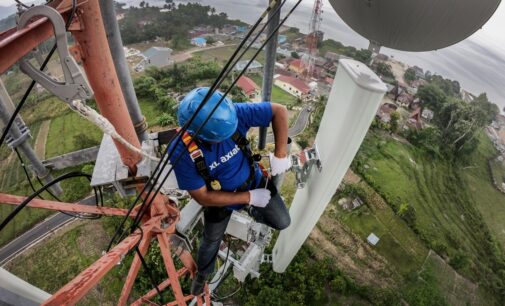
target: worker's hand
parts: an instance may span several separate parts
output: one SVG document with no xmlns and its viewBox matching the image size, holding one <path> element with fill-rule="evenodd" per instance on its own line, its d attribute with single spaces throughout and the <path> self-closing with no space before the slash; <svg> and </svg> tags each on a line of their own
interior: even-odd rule
<svg viewBox="0 0 505 306">
<path fill-rule="evenodd" d="M 285 172 L 291 168 L 292 164 L 291 159 L 289 155 L 283 158 L 279 158 L 277 157 L 272 153 L 270 153 L 270 157 L 271 175 L 274 176 L 281 174 Z"/>
<path fill-rule="evenodd" d="M 265 207 L 269 202 L 271 198 L 271 191 L 265 188 L 261 188 L 259 189 L 254 189 L 249 191 L 250 196 L 249 205 L 255 206 L 258 207 Z"/>
</svg>

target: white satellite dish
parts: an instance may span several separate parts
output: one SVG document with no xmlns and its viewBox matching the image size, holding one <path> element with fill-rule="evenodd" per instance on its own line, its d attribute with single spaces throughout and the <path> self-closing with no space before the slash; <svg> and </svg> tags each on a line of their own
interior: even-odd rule
<svg viewBox="0 0 505 306">
<path fill-rule="evenodd" d="M 498 8 L 501 0 L 371 0 L 328 0 L 339 16 L 355 31 L 369 40 L 375 45 L 406 51 L 429 51 L 444 48 L 464 40 L 483 26 Z"/>
</svg>

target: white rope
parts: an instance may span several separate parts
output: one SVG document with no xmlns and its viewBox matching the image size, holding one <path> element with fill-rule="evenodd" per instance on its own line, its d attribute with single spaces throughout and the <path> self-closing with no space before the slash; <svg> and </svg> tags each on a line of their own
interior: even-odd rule
<svg viewBox="0 0 505 306">
<path fill-rule="evenodd" d="M 142 155 L 143 156 L 159 163 L 160 159 L 144 152 L 127 141 L 120 135 L 119 135 L 114 127 L 107 118 L 104 117 L 90 107 L 84 104 L 79 100 L 75 100 L 72 102 L 73 110 L 75 111 L 83 117 L 94 124 L 99 128 L 106 134 L 111 136 L 114 139 L 118 141 L 132 151 Z"/>
</svg>

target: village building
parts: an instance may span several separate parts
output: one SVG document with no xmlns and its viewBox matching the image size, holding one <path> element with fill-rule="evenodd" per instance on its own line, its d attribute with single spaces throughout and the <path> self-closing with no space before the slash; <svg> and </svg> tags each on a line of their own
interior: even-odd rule
<svg viewBox="0 0 505 306">
<path fill-rule="evenodd" d="M 151 48 L 142 53 L 144 60 L 140 63 L 143 65 L 144 69 L 150 66 L 154 66 L 160 68 L 168 65 L 172 63 L 171 58 L 172 49 L 163 47 L 151 47 Z"/>
<path fill-rule="evenodd" d="M 306 69 L 304 65 L 302 59 L 295 59 L 291 61 L 289 65 L 289 70 L 299 75 L 303 74 L 306 70 Z"/>
<path fill-rule="evenodd" d="M 292 51 L 288 49 L 283 49 L 285 48 L 278 47 L 277 50 L 277 54 L 281 55 L 285 57 L 291 57 Z M 258 47 L 257 49 L 259 49 Z"/>
<path fill-rule="evenodd" d="M 260 96 L 260 87 L 251 79 L 246 76 L 243 75 L 238 79 L 236 84 L 240 89 L 244 95 L 248 97 L 250 99 L 254 99 L 259 96 Z"/>
<path fill-rule="evenodd" d="M 382 104 L 380 108 L 378 110 L 376 114 L 376 117 L 381 121 L 385 123 L 389 123 L 391 120 L 391 115 L 394 111 L 398 110 L 396 109 L 399 107 L 392 103 L 387 102 L 383 104 Z"/>
<path fill-rule="evenodd" d="M 374 60 L 379 61 L 388 61 L 389 59 L 389 57 L 387 55 L 380 53 L 376 55 L 374 59 Z"/>
<path fill-rule="evenodd" d="M 429 121 L 431 121 L 434 117 L 434 112 L 431 110 L 427 108 L 424 108 L 422 111 L 421 117 L 426 120 Z"/>
<path fill-rule="evenodd" d="M 246 73 L 261 73 L 263 68 L 262 64 L 255 60 L 251 62 L 251 63 L 247 69 Z M 239 72 L 240 72 L 246 67 L 250 60 L 241 60 L 243 61 L 239 61 L 235 66 L 233 70 Z"/>
<path fill-rule="evenodd" d="M 415 80 L 412 82 L 410 84 L 412 88 L 421 88 L 419 87 L 424 86 L 428 84 L 428 82 L 426 80 L 422 79 L 417 79 L 419 80 Z"/>
<path fill-rule="evenodd" d="M 340 56 L 339 54 L 329 51 L 327 51 L 324 56 L 324 58 L 328 60 L 329 61 L 330 61 L 334 62 L 339 60 Z"/>
<path fill-rule="evenodd" d="M 414 96 L 413 96 L 410 94 L 402 91 L 396 100 L 399 104 L 399 105 L 408 108 L 406 107 L 410 107 L 414 100 Z"/>
<path fill-rule="evenodd" d="M 498 114 L 495 119 L 495 120 L 498 124 L 499 126 L 504 127 L 505 127 L 505 116 L 501 114 Z"/>
<path fill-rule="evenodd" d="M 421 114 L 421 109 L 420 107 L 415 110 L 409 115 L 409 119 L 407 121 L 408 124 L 419 130 L 423 129 L 424 127 L 424 122 L 422 121 Z"/>
<path fill-rule="evenodd" d="M 206 47 L 207 41 L 205 38 L 200 36 L 201 37 L 195 37 L 191 39 L 191 44 L 196 45 L 194 46 L 202 47 L 200 48 Z"/>
<path fill-rule="evenodd" d="M 278 75 L 274 77 L 274 84 L 290 94 L 296 97 L 300 98 L 304 100 L 308 98 L 310 94 L 310 87 L 306 83 L 299 79 L 293 77 L 282 75 Z"/>
<path fill-rule="evenodd" d="M 417 66 L 412 66 L 414 67 L 411 67 L 414 71 L 416 75 L 417 78 L 424 78 L 424 73 L 423 69 Z"/>
</svg>

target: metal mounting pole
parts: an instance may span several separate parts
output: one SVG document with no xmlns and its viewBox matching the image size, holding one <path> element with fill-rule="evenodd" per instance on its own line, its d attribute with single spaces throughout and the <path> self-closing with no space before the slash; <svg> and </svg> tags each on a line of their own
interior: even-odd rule
<svg viewBox="0 0 505 306">
<path fill-rule="evenodd" d="M 136 132 L 140 142 L 144 141 L 148 139 L 147 124 L 144 116 L 142 115 L 134 89 L 127 61 L 126 60 L 123 45 L 114 7 L 114 0 L 102 0 L 100 3 L 100 7 L 109 46 L 112 57 L 126 104 Z"/>
<path fill-rule="evenodd" d="M 29 161 L 30 161 L 32 168 L 35 173 L 43 182 L 48 183 L 53 180 L 49 170 L 45 167 L 36 155 L 29 143 L 27 141 L 30 137 L 28 128 L 26 128 L 21 120 L 17 119 L 11 127 L 9 133 L 11 140 L 9 144 L 13 149 L 18 148 Z M 14 106 L 7 91 L 4 86 L 3 82 L 0 79 L 0 119 L 4 125 L 7 125 L 14 110 Z M 63 192 L 59 184 L 56 184 L 51 187 L 51 191 L 58 195 Z M 20 126 L 24 127 L 21 131 Z"/>
<path fill-rule="evenodd" d="M 265 47 L 265 58 L 264 73 L 262 89 L 262 101 L 271 101 L 272 94 L 273 78 L 274 70 L 276 59 L 276 53 L 278 37 L 278 33 L 275 33 Z M 276 29 L 279 24 L 280 18 L 280 9 L 276 9 L 281 5 L 281 1 L 278 1 L 269 13 L 268 20 L 271 20 L 267 27 L 267 36 L 271 35 Z M 261 150 L 265 148 L 266 142 L 267 128 L 261 127 L 259 131 L 259 137 L 258 148 Z M 270 3 L 274 1 L 276 0 L 270 0 Z"/>
</svg>

